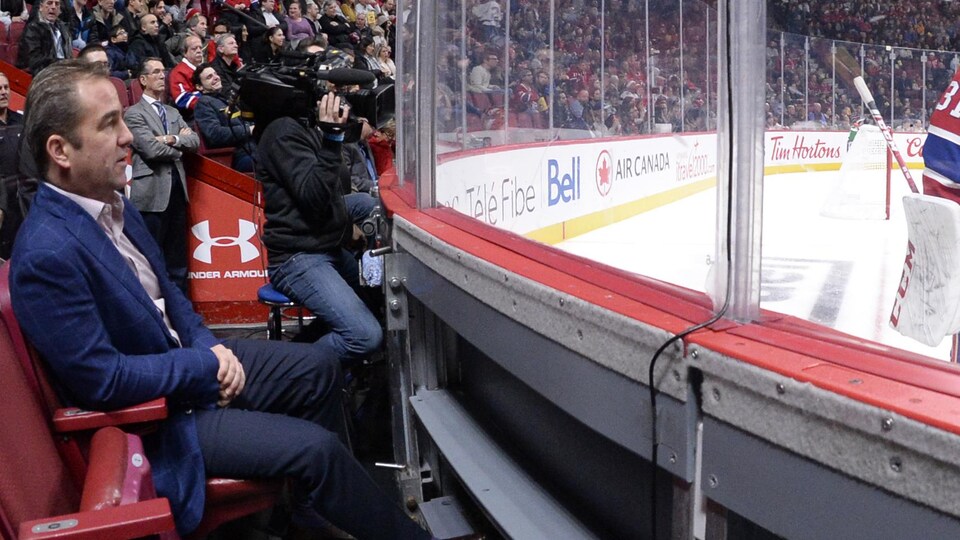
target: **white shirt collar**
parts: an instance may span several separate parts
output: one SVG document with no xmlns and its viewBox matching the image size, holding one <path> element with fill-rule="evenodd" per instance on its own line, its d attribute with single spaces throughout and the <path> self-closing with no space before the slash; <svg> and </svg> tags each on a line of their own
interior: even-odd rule
<svg viewBox="0 0 960 540">
<path fill-rule="evenodd" d="M 119 193 L 113 193 L 114 199 L 109 205 L 103 202 L 78 195 L 74 193 L 68 192 L 57 186 L 48 182 L 47 186 L 76 203 L 97 222 L 105 206 L 111 206 L 111 213 L 121 216 L 121 220 L 124 206 L 123 200 Z"/>
</svg>

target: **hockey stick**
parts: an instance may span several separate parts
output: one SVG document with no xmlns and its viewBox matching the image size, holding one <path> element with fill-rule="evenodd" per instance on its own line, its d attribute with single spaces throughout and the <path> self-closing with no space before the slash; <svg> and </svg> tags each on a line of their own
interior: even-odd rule
<svg viewBox="0 0 960 540">
<path fill-rule="evenodd" d="M 892 134 L 888 129 L 878 109 L 872 94 L 861 76 L 856 76 L 853 81 L 863 101 L 869 110 L 877 125 L 881 130 L 888 146 L 895 158 L 910 188 L 913 193 L 920 193 L 918 188 L 910 173 L 902 156 L 893 139 Z"/>
</svg>

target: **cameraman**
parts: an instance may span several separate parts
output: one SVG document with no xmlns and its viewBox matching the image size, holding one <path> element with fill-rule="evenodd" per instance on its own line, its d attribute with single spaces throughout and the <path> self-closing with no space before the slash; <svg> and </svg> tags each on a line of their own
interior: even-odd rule
<svg viewBox="0 0 960 540">
<path fill-rule="evenodd" d="M 270 122 L 261 134 L 260 147 L 271 149 L 262 154 L 257 166 L 257 177 L 263 184 L 266 220 L 262 239 L 268 251 L 270 279 L 277 290 L 298 301 L 315 314 L 331 331 L 315 342 L 317 346 L 334 351 L 342 361 L 359 360 L 378 349 L 382 339 L 381 325 L 358 295 L 358 265 L 351 249 L 363 245 L 363 235 L 354 224 L 364 219 L 372 207 L 373 198 L 367 193 L 350 193 L 349 175 L 342 167 L 341 151 L 348 111 L 341 108 L 341 98 L 329 91 L 318 102 L 317 127 L 307 127 L 306 123 L 284 116 Z"/>
</svg>

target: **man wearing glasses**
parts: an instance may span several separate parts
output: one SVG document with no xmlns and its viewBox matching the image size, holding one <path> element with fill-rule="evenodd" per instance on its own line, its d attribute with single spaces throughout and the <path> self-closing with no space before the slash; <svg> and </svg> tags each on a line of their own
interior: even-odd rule
<svg viewBox="0 0 960 540">
<path fill-rule="evenodd" d="M 140 101 L 128 108 L 124 115 L 124 120 L 133 135 L 133 170 L 130 188 L 130 200 L 140 212 L 149 231 L 163 251 L 167 272 L 171 280 L 186 294 L 187 258 L 187 191 L 185 183 L 186 177 L 181 158 L 184 152 L 195 152 L 199 146 L 199 136 L 188 127 L 175 107 L 162 103 L 165 87 L 164 66 L 159 58 L 151 57 L 141 61 L 138 78 L 145 91 Z"/>
</svg>

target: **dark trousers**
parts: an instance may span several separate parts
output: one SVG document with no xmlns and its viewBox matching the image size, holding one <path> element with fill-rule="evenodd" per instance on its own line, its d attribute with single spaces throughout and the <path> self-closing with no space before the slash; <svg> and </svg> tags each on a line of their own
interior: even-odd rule
<svg viewBox="0 0 960 540">
<path fill-rule="evenodd" d="M 225 409 L 194 411 L 207 477 L 260 478 L 286 477 L 295 479 L 293 522 L 307 526 L 318 523 L 317 514 L 359 539 L 387 539 L 430 538 L 428 534 L 414 523 L 375 483 L 342 443 L 338 435 L 343 429 L 340 413 L 341 377 L 337 357 L 309 344 L 255 340 L 232 340 L 225 343 L 242 362 L 246 375 L 246 385 L 241 394 Z"/>
<path fill-rule="evenodd" d="M 167 209 L 161 212 L 140 212 L 148 230 L 162 250 L 169 278 L 189 297 L 187 286 L 187 204 L 179 174 L 174 167 L 170 198 Z"/>
</svg>

